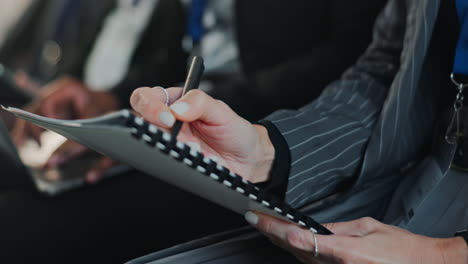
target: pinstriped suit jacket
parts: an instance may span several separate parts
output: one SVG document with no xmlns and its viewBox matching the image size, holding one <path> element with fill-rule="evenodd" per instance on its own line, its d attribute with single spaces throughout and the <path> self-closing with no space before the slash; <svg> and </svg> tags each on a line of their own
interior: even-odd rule
<svg viewBox="0 0 468 264">
<path fill-rule="evenodd" d="M 435 236 L 450 236 L 460 227 L 460 223 L 468 224 L 468 200 L 464 194 L 468 193 L 468 175 L 455 174 L 455 181 L 444 181 L 448 177 L 441 172 L 444 168 L 434 162 L 435 154 L 422 152 L 431 141 L 434 121 L 434 109 L 430 73 L 425 61 L 440 2 L 436 0 L 390 0 L 376 22 L 373 42 L 359 61 L 344 74 L 340 80 L 331 84 L 317 100 L 299 110 L 281 110 L 268 117 L 281 132 L 289 145 L 292 161 L 285 201 L 296 207 L 303 207 L 318 220 L 323 222 L 355 219 L 362 216 L 382 216 L 389 223 L 397 224 L 418 233 Z M 404 213 L 397 205 L 403 200 L 403 204 L 411 204 L 422 186 L 432 186 L 422 193 L 422 199 L 426 200 L 431 189 L 438 189 L 430 174 L 435 174 L 441 190 L 440 194 L 450 197 L 446 203 L 438 203 L 431 200 L 414 222 L 401 220 Z M 214 250 L 220 250 L 216 245 L 205 248 L 195 244 L 196 249 L 187 253 L 185 248 L 174 248 L 149 257 L 157 263 L 178 263 L 191 257 L 189 262 L 197 257 L 204 258 Z M 244 249 L 232 253 L 241 256 L 211 259 L 206 262 L 215 263 L 219 262 L 228 263 L 257 259 L 253 257 L 262 254 L 258 247 L 246 254 Z M 313 203 L 334 193 L 343 182 L 348 183 L 348 188 L 329 202 Z M 441 225 L 431 215 L 453 216 Z M 226 242 L 226 248 L 232 252 L 233 243 Z M 266 253 L 270 256 L 278 250 L 269 249 Z M 391 198 L 393 202 L 389 208 L 385 206 Z M 145 257 L 140 263 L 150 263 Z M 445 214 L 449 210 L 456 214 Z M 286 262 L 277 258 L 278 263 Z"/>
<path fill-rule="evenodd" d="M 292 163 L 285 200 L 295 207 L 302 207 L 320 221 L 334 221 L 354 219 L 366 215 L 380 218 L 384 212 L 386 203 L 401 181 L 406 177 L 410 177 L 406 170 L 424 158 L 423 149 L 430 143 L 434 118 L 432 89 L 430 85 L 430 76 L 425 71 L 425 59 L 439 7 L 439 0 L 391 0 L 376 21 L 372 43 L 355 65 L 345 72 L 341 79 L 328 86 L 319 99 L 297 111 L 289 110 L 281 110 L 268 117 L 277 127 L 285 138 L 290 148 Z M 323 202 L 311 207 L 314 202 L 335 193 L 343 183 L 347 184 L 347 188 L 330 202 Z"/>
</svg>

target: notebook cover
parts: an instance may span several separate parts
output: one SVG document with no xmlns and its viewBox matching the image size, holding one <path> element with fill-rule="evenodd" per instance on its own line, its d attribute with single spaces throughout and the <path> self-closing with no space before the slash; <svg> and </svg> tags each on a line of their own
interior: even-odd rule
<svg viewBox="0 0 468 264">
<path fill-rule="evenodd" d="M 46 118 L 15 108 L 3 108 L 21 118 L 22 118 L 46 129 L 53 131 L 114 159 L 120 161 L 184 190 L 206 199 L 241 214 L 251 211 L 265 213 L 308 228 L 314 232 L 329 234 L 329 231 L 310 218 L 284 204 L 275 197 L 270 195 L 223 167 L 218 165 L 214 161 L 204 157 L 201 153 L 193 150 L 187 145 L 172 139 L 171 135 L 135 116 L 128 110 L 123 110 L 100 117 L 91 119 L 71 121 Z"/>
</svg>

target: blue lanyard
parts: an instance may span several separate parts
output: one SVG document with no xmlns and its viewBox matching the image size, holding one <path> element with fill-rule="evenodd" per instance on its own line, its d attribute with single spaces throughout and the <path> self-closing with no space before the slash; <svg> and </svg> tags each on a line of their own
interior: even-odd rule
<svg viewBox="0 0 468 264">
<path fill-rule="evenodd" d="M 191 37 L 192 43 L 196 45 L 199 44 L 202 38 L 204 33 L 203 20 L 203 14 L 206 8 L 206 5 L 207 1 L 205 0 L 192 0 L 191 2 L 187 28 L 188 28 L 188 33 Z"/>
<path fill-rule="evenodd" d="M 456 53 L 454 63 L 453 71 L 455 74 L 459 74 L 468 76 L 468 0 L 456 0 L 456 7 L 459 21 L 460 25 L 460 34 L 456 49 Z"/>
</svg>

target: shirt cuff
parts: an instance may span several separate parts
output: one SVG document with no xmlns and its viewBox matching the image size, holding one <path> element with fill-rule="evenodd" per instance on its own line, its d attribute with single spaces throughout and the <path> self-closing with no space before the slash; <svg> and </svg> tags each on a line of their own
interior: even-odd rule
<svg viewBox="0 0 468 264">
<path fill-rule="evenodd" d="M 275 195 L 283 200 L 284 200 L 288 182 L 291 165 L 291 157 L 289 147 L 285 139 L 280 132 L 276 126 L 270 121 L 264 120 L 255 123 L 263 126 L 267 129 L 269 137 L 275 149 L 275 156 L 271 170 L 269 174 L 269 180 L 265 182 L 256 185 L 261 188 L 264 189 L 270 193 Z"/>
</svg>

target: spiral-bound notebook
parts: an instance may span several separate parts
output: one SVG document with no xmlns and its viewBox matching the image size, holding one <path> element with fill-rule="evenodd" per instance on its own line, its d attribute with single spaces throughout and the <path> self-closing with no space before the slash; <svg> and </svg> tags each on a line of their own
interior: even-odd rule
<svg viewBox="0 0 468 264">
<path fill-rule="evenodd" d="M 72 121 L 51 119 L 36 115 L 16 108 L 6 107 L 3 108 L 19 117 L 44 128 L 53 131 L 114 159 L 120 161 L 184 190 L 190 192 L 243 215 L 247 211 L 255 211 L 272 215 L 297 224 L 314 232 L 322 234 L 330 234 L 330 232 L 311 218 L 292 208 L 273 195 L 259 188 L 228 169 L 217 164 L 214 160 L 207 158 L 200 152 L 192 149 L 186 144 L 179 142 L 168 133 L 138 117 L 134 116 L 129 110 L 123 110 L 97 118 Z"/>
</svg>

